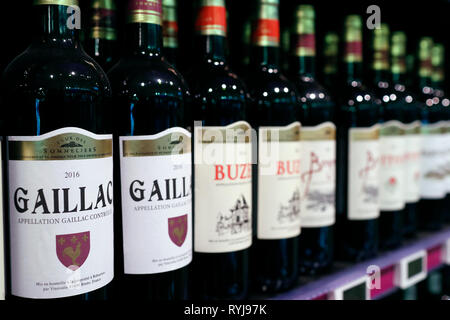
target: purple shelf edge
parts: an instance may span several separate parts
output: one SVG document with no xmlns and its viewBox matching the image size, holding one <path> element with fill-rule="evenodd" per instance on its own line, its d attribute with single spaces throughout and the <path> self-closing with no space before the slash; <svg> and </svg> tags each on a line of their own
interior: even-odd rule
<svg viewBox="0 0 450 320">
<path fill-rule="evenodd" d="M 292 289 L 288 292 L 282 293 L 270 298 L 272 300 L 310 300 L 319 297 L 363 276 L 366 275 L 367 267 L 373 265 L 377 266 L 381 269 L 396 264 L 399 260 L 420 250 L 429 249 L 444 243 L 450 238 L 450 227 L 447 227 L 442 230 L 426 235 L 403 246 L 398 249 L 381 253 L 378 257 L 357 264 L 340 271 L 322 277 L 315 281 L 310 282 Z"/>
</svg>

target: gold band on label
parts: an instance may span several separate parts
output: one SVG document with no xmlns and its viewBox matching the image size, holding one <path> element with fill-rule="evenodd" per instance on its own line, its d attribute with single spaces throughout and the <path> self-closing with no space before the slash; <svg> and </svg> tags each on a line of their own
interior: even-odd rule
<svg viewBox="0 0 450 320">
<path fill-rule="evenodd" d="M 405 134 L 405 130 L 402 124 L 398 122 L 393 123 L 395 122 L 389 123 L 391 122 L 387 122 L 381 126 L 380 131 L 380 136 L 396 136 L 403 135 Z"/>
<path fill-rule="evenodd" d="M 90 38 L 96 38 L 110 40 L 116 40 L 117 38 L 117 34 L 115 28 L 108 27 L 104 27 L 94 26 L 96 27 L 92 27 L 90 34 Z"/>
<path fill-rule="evenodd" d="M 178 39 L 175 37 L 163 37 L 163 46 L 166 48 L 178 48 Z"/>
<path fill-rule="evenodd" d="M 297 34 L 314 34 L 315 32 L 315 24 L 314 19 L 307 18 L 303 18 L 299 20 L 296 25 L 296 30 L 295 30 Z"/>
<path fill-rule="evenodd" d="M 201 6 L 213 6 L 224 7 L 225 5 L 225 0 L 201 0 Z"/>
<path fill-rule="evenodd" d="M 349 53 L 351 54 L 346 54 L 344 58 L 344 61 L 349 63 L 358 62 L 363 62 L 362 55 L 358 54 Z"/>
<path fill-rule="evenodd" d="M 307 57 L 313 57 L 316 55 L 316 51 L 315 48 L 305 47 L 297 47 L 295 50 L 295 52 L 296 56 Z"/>
<path fill-rule="evenodd" d="M 285 127 L 261 127 L 259 130 L 259 135 L 263 142 L 293 142 L 300 141 L 301 131 L 301 127 L 300 123 L 296 122 L 292 124 Z"/>
<path fill-rule="evenodd" d="M 331 140 L 335 140 L 336 138 L 336 128 L 334 124 L 332 123 L 326 123 L 313 127 L 304 127 L 302 128 L 300 136 L 301 136 L 300 140 L 303 141 L 316 141 Z"/>
<path fill-rule="evenodd" d="M 333 33 L 328 33 L 325 35 L 324 42 L 324 56 L 328 57 L 331 56 L 337 56 L 338 54 L 338 48 L 339 38 L 337 34 Z"/>
<path fill-rule="evenodd" d="M 191 141 L 190 137 L 183 133 L 173 132 L 153 140 L 122 140 L 123 152 L 123 157 L 133 157 L 154 156 L 175 155 L 191 153 Z"/>
<path fill-rule="evenodd" d="M 128 16 L 127 22 L 130 23 L 146 23 L 153 24 L 162 25 L 162 20 L 161 15 L 159 12 L 151 10 L 136 10 L 131 13 Z"/>
<path fill-rule="evenodd" d="M 77 133 L 64 133 L 39 141 L 9 141 L 9 160 L 41 161 L 46 160 L 80 160 L 104 158 L 112 156 L 112 139 L 103 139 L 99 140 Z"/>
<path fill-rule="evenodd" d="M 379 125 L 376 125 L 370 128 L 350 128 L 349 132 L 350 140 L 353 141 L 378 140 L 380 135 L 380 130 Z"/>
<path fill-rule="evenodd" d="M 421 132 L 421 123 L 420 121 L 416 121 L 414 122 L 406 125 L 405 128 L 404 133 L 405 131 L 405 135 L 411 135 L 420 134 Z"/>
<path fill-rule="evenodd" d="M 201 26 L 199 31 L 197 31 L 199 34 L 204 35 L 209 35 L 226 36 L 226 34 L 225 27 L 222 25 L 208 25 L 206 26 Z"/>
<path fill-rule="evenodd" d="M 238 122 L 226 127 L 208 127 L 196 128 L 195 132 L 196 138 L 199 143 L 207 144 L 212 143 L 251 143 L 251 139 L 252 135 L 251 128 L 249 124 L 245 122 L 240 121 Z"/>
<path fill-rule="evenodd" d="M 421 127 L 421 134 L 427 135 L 442 134 L 446 133 L 446 126 L 444 121 L 433 124 L 425 125 Z"/>
<path fill-rule="evenodd" d="M 77 6 L 79 5 L 79 1 L 77 0 L 34 0 L 33 4 L 36 5 L 53 5 L 72 6 Z"/>
</svg>

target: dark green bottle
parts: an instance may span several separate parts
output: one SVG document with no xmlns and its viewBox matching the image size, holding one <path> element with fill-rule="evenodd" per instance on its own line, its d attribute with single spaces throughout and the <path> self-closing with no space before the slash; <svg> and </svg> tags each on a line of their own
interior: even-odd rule
<svg viewBox="0 0 450 320">
<path fill-rule="evenodd" d="M 176 67 L 179 63 L 178 62 L 179 58 L 178 39 L 178 29 L 177 0 L 163 0 L 163 54 L 166 60 L 172 65 Z"/>
<path fill-rule="evenodd" d="M 108 287 L 114 275 L 113 264 L 113 188 L 112 132 L 111 115 L 109 108 L 111 89 L 106 75 L 97 63 L 84 52 L 79 40 L 80 15 L 78 1 L 70 0 L 47 1 L 35 0 L 33 8 L 33 40 L 30 46 L 10 63 L 3 74 L 1 87 L 3 99 L 2 106 L 5 111 L 8 158 L 8 189 L 12 200 L 9 207 L 9 238 L 11 281 L 11 295 L 15 298 L 45 299 L 64 298 L 77 300 L 104 299 L 108 297 Z"/>
<path fill-rule="evenodd" d="M 362 60 L 362 24 L 361 17 L 356 15 L 350 15 L 345 18 L 345 28 L 343 40 L 343 64 L 339 103 L 337 117 L 337 159 L 336 163 L 337 171 L 337 225 L 335 240 L 338 254 L 341 259 L 359 261 L 374 257 L 378 251 L 379 185 L 379 110 L 380 106 L 376 103 L 375 98 L 362 84 L 363 71 Z"/>
<path fill-rule="evenodd" d="M 254 164 L 253 176 L 253 213 L 255 224 L 254 240 L 250 259 L 252 285 L 255 291 L 272 293 L 288 289 L 297 282 L 298 270 L 298 237 L 300 230 L 300 124 L 297 120 L 299 106 L 295 87 L 281 72 L 279 62 L 280 38 L 278 10 L 279 0 L 258 0 L 257 19 L 254 25 L 252 40 L 252 51 L 247 82 L 252 100 L 251 111 L 251 124 L 258 133 L 258 165 Z"/>
<path fill-rule="evenodd" d="M 446 195 L 443 206 L 444 211 L 443 213 L 445 221 L 450 222 L 450 121 L 449 123 L 450 115 L 450 101 L 447 95 L 447 92 L 444 92 L 445 74 L 445 68 L 444 61 L 445 53 L 444 46 L 437 42 L 432 49 L 432 84 L 434 96 L 434 101 L 439 110 L 440 120 L 442 123 L 442 130 L 443 140 L 445 141 L 442 155 L 446 158 L 443 162 L 442 169 L 445 174 L 445 187 Z"/>
<path fill-rule="evenodd" d="M 302 230 L 299 239 L 299 271 L 304 274 L 312 274 L 323 273 L 330 268 L 333 258 L 334 241 L 333 236 L 333 226 L 335 222 L 336 146 L 336 128 L 334 122 L 334 116 L 335 106 L 328 93 L 316 80 L 315 15 L 314 7 L 310 5 L 299 5 L 296 11 L 296 31 L 294 36 L 295 40 L 292 44 L 295 46 L 291 52 L 296 54 L 292 56 L 290 67 L 292 74 L 291 78 L 299 92 L 300 107 L 298 115 L 302 125 L 301 134 L 301 190 L 300 194 L 301 202 L 301 224 Z"/>
<path fill-rule="evenodd" d="M 419 63 L 417 83 L 418 96 L 423 105 L 421 114 L 423 146 L 421 164 L 421 198 L 419 202 L 419 228 L 427 230 L 436 230 L 441 229 L 444 215 L 444 199 L 446 194 L 445 181 L 445 175 L 442 169 L 445 158 L 441 156 L 442 148 L 445 144 L 443 132 L 445 128 L 444 123 L 441 118 L 440 108 L 435 102 L 434 91 L 432 87 L 432 54 L 433 40 L 429 37 L 422 37 L 419 43 L 418 61 Z"/>
<path fill-rule="evenodd" d="M 88 35 L 85 44 L 87 53 L 95 59 L 106 72 L 117 62 L 118 45 L 117 24 L 117 17 L 115 1 L 113 0 L 91 0 L 90 15 L 90 22 Z"/>
<path fill-rule="evenodd" d="M 379 233 L 380 249 L 392 249 L 397 247 L 402 243 L 403 212 L 405 205 L 405 194 L 406 184 L 405 175 L 406 173 L 404 164 L 406 147 L 404 136 L 405 132 L 403 122 L 403 102 L 395 90 L 390 78 L 389 66 L 389 25 L 382 23 L 379 28 L 373 30 L 372 47 L 373 52 L 372 69 L 372 89 L 382 102 L 380 117 L 381 126 L 380 133 L 380 159 L 379 163 L 380 167 L 379 195 L 380 206 Z"/>
<path fill-rule="evenodd" d="M 422 143 L 420 132 L 421 123 L 420 120 L 420 113 L 422 104 L 418 101 L 416 96 L 410 91 L 407 85 L 407 74 L 405 53 L 406 51 L 406 36 L 404 32 L 400 31 L 396 31 L 392 33 L 390 50 L 391 56 L 391 64 L 390 68 L 393 93 L 396 95 L 396 100 L 402 104 L 403 110 L 403 121 L 405 133 L 404 137 L 405 141 L 405 161 L 404 165 L 405 173 L 405 206 L 403 218 L 403 236 L 408 237 L 414 236 L 417 228 L 418 202 L 420 195 L 420 175 Z"/>
<path fill-rule="evenodd" d="M 194 135 L 193 139 L 194 165 L 194 241 L 193 276 L 192 280 L 194 297 L 202 300 L 233 299 L 244 299 L 248 296 L 249 283 L 248 262 L 252 236 L 252 148 L 251 128 L 247 121 L 248 117 L 248 93 L 243 81 L 230 69 L 227 57 L 226 40 L 227 30 L 225 0 L 201 0 L 196 2 L 198 11 L 196 23 L 196 57 L 192 70 L 187 77 L 193 100 Z"/>
<path fill-rule="evenodd" d="M 152 6 L 143 6 L 139 0 L 129 0 L 128 5 L 126 32 L 128 36 L 127 49 L 124 55 L 108 74 L 113 88 L 113 106 L 115 135 L 116 197 L 116 268 L 118 275 L 115 288 L 117 296 L 121 299 L 177 300 L 188 298 L 188 265 L 192 258 L 191 190 L 190 192 L 191 170 L 190 133 L 185 129 L 188 124 L 186 101 L 188 93 L 187 87 L 181 75 L 166 62 L 162 54 L 162 33 L 161 0 L 154 1 Z"/>
<path fill-rule="evenodd" d="M 339 67 L 339 37 L 337 33 L 333 32 L 327 32 L 324 37 L 323 51 L 323 55 L 322 76 L 322 81 L 325 87 L 330 93 L 332 96 L 333 100 L 337 99 L 338 93 L 338 87 L 337 85 L 339 77 L 338 71 Z"/>
</svg>

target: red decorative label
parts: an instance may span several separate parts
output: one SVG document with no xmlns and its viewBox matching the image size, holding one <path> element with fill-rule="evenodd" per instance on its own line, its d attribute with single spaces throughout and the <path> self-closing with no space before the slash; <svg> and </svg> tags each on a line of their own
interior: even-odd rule
<svg viewBox="0 0 450 320">
<path fill-rule="evenodd" d="M 86 260 L 89 254 L 90 248 L 90 231 L 74 234 L 56 235 L 56 250 L 57 256 L 59 260 L 64 266 L 73 271 L 74 271 L 81 267 Z"/>
<path fill-rule="evenodd" d="M 227 29 L 226 16 L 226 10 L 224 6 L 203 6 L 200 10 L 195 25 L 196 31 L 203 35 L 213 35 L 226 36 Z"/>
<path fill-rule="evenodd" d="M 362 61 L 362 41 L 348 41 L 347 43 L 346 41 L 345 52 L 345 59 L 347 62 L 351 62 L 355 61 L 359 62 Z"/>
<path fill-rule="evenodd" d="M 180 247 L 182 246 L 185 240 L 187 235 L 188 221 L 188 215 L 187 214 L 177 217 L 169 218 L 168 221 L 168 228 L 169 236 L 173 243 Z"/>
<path fill-rule="evenodd" d="M 260 46 L 278 46 L 280 42 L 280 27 L 278 19 L 258 19 L 257 25 L 253 37 L 253 43 Z"/>
<path fill-rule="evenodd" d="M 315 45 L 316 47 L 315 38 L 315 34 L 311 33 L 313 34 L 298 34 L 297 37 L 297 46 L 296 48 L 297 56 L 314 56 L 315 54 Z"/>
</svg>

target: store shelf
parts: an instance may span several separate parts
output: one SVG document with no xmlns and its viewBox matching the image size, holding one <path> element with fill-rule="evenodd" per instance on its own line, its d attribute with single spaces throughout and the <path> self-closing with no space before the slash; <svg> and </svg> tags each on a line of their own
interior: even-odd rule
<svg viewBox="0 0 450 320">
<path fill-rule="evenodd" d="M 289 291 L 270 298 L 270 299 L 293 300 L 319 300 L 342 299 L 342 289 L 348 289 L 353 284 L 364 283 L 365 279 L 374 285 L 374 277 L 369 277 L 370 270 L 380 270 L 374 273 L 379 275 L 378 289 L 367 289 L 366 299 L 378 299 L 394 291 L 400 284 L 399 276 L 403 271 L 400 270 L 400 264 L 408 260 L 411 265 L 421 254 L 425 257 L 422 261 L 424 266 L 421 277 L 427 272 L 437 268 L 445 263 L 445 251 L 450 240 L 450 228 L 448 225 L 445 229 L 431 233 L 420 233 L 417 238 L 410 240 L 398 249 L 390 251 L 383 252 L 376 258 L 356 264 L 351 265 L 337 262 L 332 273 L 318 278 L 300 278 L 301 284 Z M 402 282 L 402 286 L 406 285 Z"/>
</svg>

